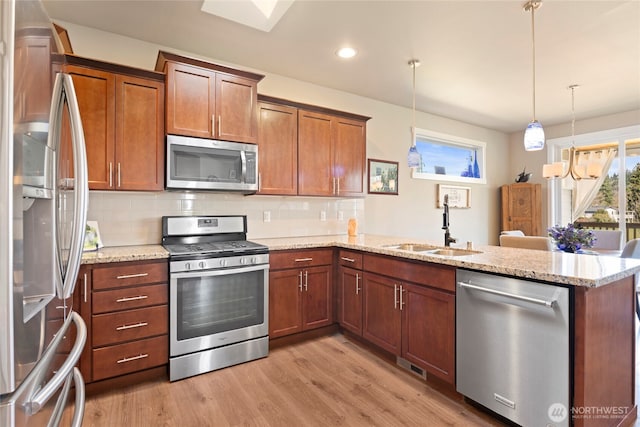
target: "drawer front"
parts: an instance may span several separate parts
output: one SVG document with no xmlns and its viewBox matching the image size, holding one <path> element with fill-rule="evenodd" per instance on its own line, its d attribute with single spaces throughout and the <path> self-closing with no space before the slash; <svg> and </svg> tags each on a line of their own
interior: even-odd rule
<svg viewBox="0 0 640 427">
<path fill-rule="evenodd" d="M 168 333 L 168 306 L 162 306 L 152 307 L 108 314 L 94 315 L 92 319 L 93 336 L 92 339 L 92 346 L 97 347 L 119 343 L 148 337 Z"/>
<path fill-rule="evenodd" d="M 311 250 L 298 250 L 276 251 L 270 253 L 270 269 L 274 270 L 294 268 L 300 268 L 312 266 L 327 265 L 331 265 L 333 262 L 333 249 L 313 249 Z"/>
<path fill-rule="evenodd" d="M 356 269 L 363 269 L 363 254 L 359 252 L 350 251 L 346 250 L 340 250 L 338 255 L 338 259 L 339 265 Z"/>
<path fill-rule="evenodd" d="M 109 289 L 123 287 L 145 284 L 167 282 L 168 278 L 168 264 L 167 260 L 149 262 L 147 263 L 119 263 L 116 265 L 109 265 L 94 268 L 92 275 L 92 282 L 93 290 Z"/>
<path fill-rule="evenodd" d="M 100 348 L 92 350 L 93 360 L 93 380 L 95 381 L 138 371 L 162 365 L 168 363 L 168 338 L 167 335 L 133 342 L 124 344 Z"/>
<path fill-rule="evenodd" d="M 165 284 L 151 285 L 117 289 L 105 291 L 94 292 L 92 296 L 93 312 L 95 314 L 132 309 L 164 304 L 168 304 L 168 286 Z"/>
<path fill-rule="evenodd" d="M 392 257 L 373 255 L 366 254 L 363 260 L 364 270 L 393 278 L 398 280 L 407 281 L 452 292 L 455 292 L 455 267 L 426 263 L 414 263 L 406 261 L 402 261 Z"/>
</svg>

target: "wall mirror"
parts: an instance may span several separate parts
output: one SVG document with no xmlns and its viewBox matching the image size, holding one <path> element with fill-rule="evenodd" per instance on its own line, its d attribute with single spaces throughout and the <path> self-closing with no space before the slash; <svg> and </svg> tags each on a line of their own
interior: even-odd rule
<svg viewBox="0 0 640 427">
<path fill-rule="evenodd" d="M 416 147 L 420 155 L 420 166 L 412 170 L 412 178 L 457 182 L 477 183 L 486 184 L 485 158 L 486 143 L 482 142 L 430 131 L 422 129 L 416 129 Z"/>
</svg>

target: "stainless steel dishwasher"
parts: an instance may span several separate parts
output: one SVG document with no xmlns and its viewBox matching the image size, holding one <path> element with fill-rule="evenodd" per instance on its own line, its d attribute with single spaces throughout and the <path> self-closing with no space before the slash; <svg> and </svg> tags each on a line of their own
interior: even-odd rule
<svg viewBox="0 0 640 427">
<path fill-rule="evenodd" d="M 456 293 L 456 388 L 459 393 L 520 425 L 529 426 L 568 426 L 570 422 L 569 305 L 569 289 L 563 287 L 472 271 L 458 269 Z"/>
</svg>

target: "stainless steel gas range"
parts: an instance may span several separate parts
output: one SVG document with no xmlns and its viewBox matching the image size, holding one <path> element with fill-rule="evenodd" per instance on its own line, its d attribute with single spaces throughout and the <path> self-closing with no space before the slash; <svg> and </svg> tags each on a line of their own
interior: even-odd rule
<svg viewBox="0 0 640 427">
<path fill-rule="evenodd" d="M 247 226 L 246 216 L 166 216 L 162 218 L 163 233 L 162 244 L 169 252 L 170 292 L 169 306 L 170 310 L 170 353 L 169 374 L 170 382 L 267 356 L 268 352 L 268 292 L 269 256 L 268 247 L 246 240 Z"/>
</svg>

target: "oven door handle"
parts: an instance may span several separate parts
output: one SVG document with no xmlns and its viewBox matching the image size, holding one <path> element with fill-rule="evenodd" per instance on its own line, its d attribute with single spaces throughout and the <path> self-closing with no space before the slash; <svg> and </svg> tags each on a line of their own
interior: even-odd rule
<svg viewBox="0 0 640 427">
<path fill-rule="evenodd" d="M 269 264 L 261 264 L 257 265 L 242 267 L 230 267 L 211 270 L 203 270 L 183 272 L 170 272 L 170 279 L 177 279 L 199 277 L 203 277 L 222 276 L 226 275 L 250 272 L 254 271 L 267 270 L 269 269 Z"/>
</svg>

